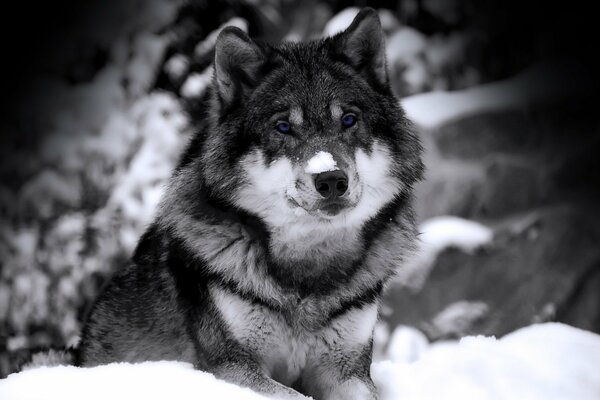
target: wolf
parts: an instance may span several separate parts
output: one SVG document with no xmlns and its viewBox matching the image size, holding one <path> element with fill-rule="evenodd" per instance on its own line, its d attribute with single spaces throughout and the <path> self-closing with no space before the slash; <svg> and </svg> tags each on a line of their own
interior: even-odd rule
<svg viewBox="0 0 600 400">
<path fill-rule="evenodd" d="M 377 399 L 377 392 L 370 375 L 374 329 L 384 287 L 413 249 L 417 234 L 412 207 L 412 186 L 422 177 L 421 144 L 389 86 L 386 65 L 384 37 L 376 11 L 368 8 L 361 11 L 346 30 L 334 36 L 308 42 L 272 44 L 250 39 L 242 30 L 232 27 L 224 28 L 216 41 L 213 82 L 201 108 L 207 111 L 192 120 L 197 131 L 175 169 L 153 221 L 141 237 L 129 265 L 116 272 L 91 309 L 83 329 L 76 364 L 84 367 L 120 361 L 177 360 L 192 363 L 196 368 L 274 398 L 297 399 Z"/>
</svg>

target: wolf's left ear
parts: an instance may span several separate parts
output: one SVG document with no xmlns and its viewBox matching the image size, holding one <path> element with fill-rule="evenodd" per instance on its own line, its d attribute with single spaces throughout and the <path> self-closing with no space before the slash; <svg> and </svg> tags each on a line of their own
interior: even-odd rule
<svg viewBox="0 0 600 400">
<path fill-rule="evenodd" d="M 220 33 L 216 41 L 215 54 L 215 72 L 217 89 L 222 100 L 227 104 L 232 103 L 235 98 L 240 95 L 245 88 L 255 85 L 261 67 L 265 60 L 265 56 L 261 48 L 248 37 L 245 32 L 236 27 L 226 27 Z"/>
<path fill-rule="evenodd" d="M 388 80 L 386 67 L 385 44 L 384 35 L 377 12 L 372 8 L 364 8 L 357 15 L 349 27 L 335 38 L 337 48 L 354 68 L 362 72 L 370 71 L 380 83 L 386 84 Z"/>
</svg>

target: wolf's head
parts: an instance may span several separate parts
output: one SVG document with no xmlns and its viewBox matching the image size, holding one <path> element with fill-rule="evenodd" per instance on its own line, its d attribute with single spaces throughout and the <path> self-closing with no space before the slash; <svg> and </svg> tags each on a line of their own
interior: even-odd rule
<svg viewBox="0 0 600 400">
<path fill-rule="evenodd" d="M 208 131 L 202 145 L 201 162 L 207 188 L 216 196 L 263 219 L 267 225 L 274 227 L 306 227 L 307 233 L 316 223 L 331 226 L 360 226 L 373 217 L 386 205 L 409 191 L 413 183 L 421 177 L 420 144 L 412 133 L 397 100 L 390 91 L 386 70 L 384 38 L 378 17 L 374 10 L 366 9 L 358 14 L 348 29 L 331 38 L 305 43 L 287 43 L 277 46 L 253 41 L 241 30 L 229 26 L 221 32 L 216 43 L 212 111 Z"/>
</svg>

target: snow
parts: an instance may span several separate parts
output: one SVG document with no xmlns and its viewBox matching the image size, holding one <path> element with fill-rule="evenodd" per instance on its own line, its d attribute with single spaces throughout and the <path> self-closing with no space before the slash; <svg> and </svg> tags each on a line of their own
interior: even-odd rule
<svg viewBox="0 0 600 400">
<path fill-rule="evenodd" d="M 413 28 L 406 26 L 398 30 L 387 40 L 386 47 L 386 55 L 388 63 L 393 64 L 400 61 L 408 62 L 410 60 L 418 57 L 427 49 L 427 38 L 424 34 Z"/>
<path fill-rule="evenodd" d="M 177 80 L 181 78 L 188 72 L 190 61 L 185 55 L 181 54 L 175 54 L 166 62 L 163 68 L 168 75 L 171 80 Z"/>
<path fill-rule="evenodd" d="M 388 360 L 395 363 L 411 363 L 417 360 L 429 347 L 429 342 L 427 338 L 422 332 L 415 328 L 407 326 L 398 326 L 391 335 L 387 348 L 386 355 Z"/>
<path fill-rule="evenodd" d="M 597 373 L 597 364 L 600 359 L 600 336 L 559 323 L 547 323 L 523 328 L 498 340 L 488 337 L 467 337 L 458 342 L 439 342 L 430 346 L 414 362 L 399 362 L 385 361 L 373 364 L 371 370 L 373 379 L 379 390 L 380 400 L 474 399 L 478 400 L 497 399 L 540 400 L 568 399 L 591 400 L 600 398 L 600 379 Z"/>
<path fill-rule="evenodd" d="M 420 234 L 419 239 L 419 249 L 415 254 L 403 267 L 396 276 L 396 282 L 401 283 L 409 287 L 418 288 L 423 284 L 439 253 L 450 247 L 459 249 L 465 252 L 470 253 L 490 243 L 493 238 L 493 230 L 480 223 L 453 216 L 439 216 L 424 221 L 419 227 Z"/>
<path fill-rule="evenodd" d="M 186 98 L 196 98 L 201 97 L 210 84 L 212 79 L 213 73 L 213 67 L 209 67 L 201 73 L 194 73 L 190 74 L 182 86 L 180 90 L 182 96 Z"/>
<path fill-rule="evenodd" d="M 600 358 L 600 335 L 557 323 L 546 323 L 523 328 L 500 339 L 480 336 L 429 344 L 423 334 L 413 328 L 397 327 L 387 345 L 387 360 L 373 363 L 370 372 L 379 392 L 380 400 L 473 399 L 477 400 L 498 399 L 543 400 L 565 399 L 596 400 L 600 397 L 600 378 L 597 373 L 597 363 Z M 266 398 L 249 390 L 218 380 L 211 374 L 195 370 L 187 363 L 161 361 L 136 364 L 117 363 L 93 368 L 78 368 L 70 366 L 44 367 L 13 374 L 0 382 L 0 398 L 4 400 L 21 399 L 33 400 L 105 399 L 122 399 L 143 398 L 148 400 L 171 398 L 184 399 L 196 397 L 222 399 L 262 399 Z"/>
<path fill-rule="evenodd" d="M 323 32 L 323 37 L 332 36 L 343 31 L 348 28 L 360 10 L 359 8 L 355 7 L 349 7 L 344 9 L 330 19 L 325 26 Z"/>
<path fill-rule="evenodd" d="M 432 250 L 438 252 L 448 247 L 457 247 L 467 252 L 471 252 L 480 247 L 490 242 L 494 234 L 491 229 L 477 222 L 453 216 L 441 216 L 429 219 L 422 223 L 420 227 L 421 234 L 420 239 L 422 243 Z"/>
<path fill-rule="evenodd" d="M 313 174 L 317 174 L 328 171 L 334 171 L 337 167 L 336 163 L 332 155 L 328 152 L 319 151 L 308 161 L 305 170 L 306 173 Z"/>
<path fill-rule="evenodd" d="M 409 118 L 418 125 L 425 128 L 435 128 L 447 123 L 461 118 L 483 113 L 518 108 L 575 94 L 584 90 L 589 90 L 586 71 L 581 68 L 578 64 L 564 61 L 553 61 L 539 64 L 528 69 L 515 77 L 502 81 L 482 85 L 456 92 L 448 92 L 442 91 L 419 94 L 404 98 L 401 103 Z"/>
<path fill-rule="evenodd" d="M 247 389 L 218 380 L 210 374 L 195 370 L 190 364 L 185 363 L 161 361 L 143 363 L 134 365 L 123 363 L 112 364 L 93 368 L 79 368 L 71 366 L 44 367 L 11 375 L 0 383 L 0 398 L 4 400 L 50 400 L 54 399 L 67 400 L 78 400 L 84 398 L 88 400 L 125 399 L 190 399 L 194 398 L 223 399 L 258 400 L 266 398 Z"/>
</svg>

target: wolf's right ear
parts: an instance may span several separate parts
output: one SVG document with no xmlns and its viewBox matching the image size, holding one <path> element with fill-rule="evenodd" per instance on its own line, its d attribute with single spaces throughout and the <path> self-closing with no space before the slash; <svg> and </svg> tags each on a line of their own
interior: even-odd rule
<svg viewBox="0 0 600 400">
<path fill-rule="evenodd" d="M 217 88 L 221 98 L 226 104 L 230 104 L 241 92 L 246 87 L 253 86 L 256 82 L 261 67 L 265 61 L 265 55 L 259 46 L 255 43 L 239 28 L 230 26 L 223 29 L 218 36 L 215 49 L 215 71 Z"/>
<path fill-rule="evenodd" d="M 362 72 L 370 73 L 382 84 L 386 85 L 388 80 L 386 66 L 385 41 L 383 32 L 377 12 L 372 8 L 368 7 L 363 9 L 358 13 L 349 27 L 334 38 L 338 50 L 353 67 Z"/>
</svg>

